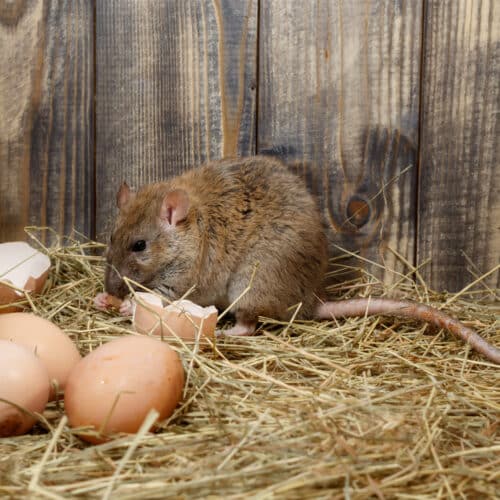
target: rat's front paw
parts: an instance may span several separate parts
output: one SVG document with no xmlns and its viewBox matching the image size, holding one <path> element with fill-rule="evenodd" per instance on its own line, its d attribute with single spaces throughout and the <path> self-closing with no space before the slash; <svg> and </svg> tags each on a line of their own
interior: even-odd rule
<svg viewBox="0 0 500 500">
<path fill-rule="evenodd" d="M 135 303 L 132 300 L 128 299 L 124 299 L 120 305 L 119 308 L 119 312 L 121 316 L 130 316 L 134 314 L 135 307 Z"/>
<path fill-rule="evenodd" d="M 97 294 L 93 302 L 95 307 L 100 310 L 103 311 L 107 310 L 108 306 L 108 298 L 109 294 L 106 292 L 102 292 L 98 294 Z"/>
</svg>

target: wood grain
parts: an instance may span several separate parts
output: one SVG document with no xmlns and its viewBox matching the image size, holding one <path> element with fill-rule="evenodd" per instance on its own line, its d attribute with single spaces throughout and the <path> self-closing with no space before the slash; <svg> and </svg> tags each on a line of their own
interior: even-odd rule
<svg viewBox="0 0 500 500">
<path fill-rule="evenodd" d="M 226 156 L 253 154 L 255 150 L 256 63 L 257 37 L 257 0 L 232 1 L 228 0 L 198 1 L 175 0 L 167 2 L 159 0 L 108 0 L 97 4 L 97 181 L 98 189 L 97 220 L 98 234 L 101 238 L 109 231 L 115 211 L 115 193 L 122 179 L 136 186 L 166 178 L 205 161 Z"/>
<path fill-rule="evenodd" d="M 431 261 L 422 271 L 432 287 L 442 290 L 456 291 L 499 264 L 500 256 L 500 6 L 497 0 L 430 0 L 426 9 L 425 26 L 424 79 L 423 98 L 418 254 L 419 262 Z M 484 281 L 490 286 L 500 287 L 500 275 L 497 271 Z"/>
<path fill-rule="evenodd" d="M 0 185 L 0 242 L 15 239 L 24 239 L 23 227 L 27 225 L 49 226 L 61 234 L 70 234 L 75 229 L 92 237 L 93 231 L 93 201 L 94 189 L 93 160 L 93 8 L 91 0 L 59 1 L 16 0 L 0 3 L 0 171 L 2 181 Z"/>
<path fill-rule="evenodd" d="M 260 56 L 258 146 L 259 151 L 278 148 L 287 161 L 306 177 L 312 190 L 320 196 L 325 219 L 331 231 L 332 253 L 339 253 L 337 245 L 358 251 L 364 257 L 400 270 L 404 267 L 387 248 L 394 249 L 410 261 L 414 258 L 416 173 L 419 103 L 419 61 L 420 57 L 422 2 L 380 1 L 335 1 L 301 2 L 297 0 L 279 1 L 263 0 L 260 16 Z M 379 268 L 371 267 L 379 276 L 384 274 Z M 385 279 L 390 282 L 393 275 L 385 275 Z"/>
</svg>

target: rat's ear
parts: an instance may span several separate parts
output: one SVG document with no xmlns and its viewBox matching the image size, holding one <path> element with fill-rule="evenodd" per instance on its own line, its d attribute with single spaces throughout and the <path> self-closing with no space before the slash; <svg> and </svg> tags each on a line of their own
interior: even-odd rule
<svg viewBox="0 0 500 500">
<path fill-rule="evenodd" d="M 160 210 L 160 220 L 165 228 L 173 228 L 180 222 L 184 220 L 187 216 L 189 208 L 189 199 L 188 194 L 183 190 L 177 189 L 169 192 L 164 197 Z"/>
<path fill-rule="evenodd" d="M 116 198 L 117 207 L 122 210 L 132 201 L 135 196 L 135 192 L 131 190 L 127 183 L 123 182 L 119 189 L 117 193 Z"/>
</svg>

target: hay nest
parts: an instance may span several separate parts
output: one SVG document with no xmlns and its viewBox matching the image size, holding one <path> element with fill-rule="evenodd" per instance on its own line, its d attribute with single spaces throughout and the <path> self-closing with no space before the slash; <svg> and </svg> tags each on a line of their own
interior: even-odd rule
<svg viewBox="0 0 500 500">
<path fill-rule="evenodd" d="M 265 319 L 257 337 L 221 339 L 211 350 L 202 352 L 191 346 L 174 345 L 183 359 L 187 376 L 184 401 L 157 433 L 125 437 L 97 446 L 85 444 L 64 423 L 62 401 L 49 404 L 40 423 L 28 435 L 0 440 L 0 497 L 13 498 L 270 498 L 493 498 L 500 494 L 500 370 L 453 337 L 422 324 L 404 320 L 375 317 L 332 322 L 294 322 L 289 325 Z M 97 243 L 70 241 L 46 250 L 54 266 L 44 295 L 28 298 L 27 307 L 58 324 L 77 344 L 82 354 L 117 336 L 132 333 L 130 320 L 92 309 L 92 298 L 103 288 L 103 263 Z M 401 275 L 396 287 L 388 288 L 365 272 L 361 278 L 338 287 L 344 296 L 393 295 L 436 304 L 474 328 L 491 342 L 500 345 L 500 318 L 496 291 L 482 287 L 491 300 L 480 302 L 478 293 L 437 294 Z M 336 264 L 340 273 L 343 269 L 340 259 Z"/>
</svg>

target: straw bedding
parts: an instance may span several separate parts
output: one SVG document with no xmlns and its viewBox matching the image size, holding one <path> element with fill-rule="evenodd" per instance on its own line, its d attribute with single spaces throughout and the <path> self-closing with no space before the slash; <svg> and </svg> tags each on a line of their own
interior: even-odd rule
<svg viewBox="0 0 500 500">
<path fill-rule="evenodd" d="M 29 435 L 0 440 L 0 498 L 310 498 L 494 498 L 500 496 L 500 369 L 449 335 L 410 320 L 374 317 L 333 322 L 294 322 L 288 325 L 265 319 L 257 337 L 220 339 L 210 350 L 172 343 L 183 358 L 187 379 L 183 402 L 158 432 L 127 436 L 95 447 L 82 442 L 65 423 L 63 401 L 50 403 L 40 422 Z M 92 299 L 103 287 L 103 261 L 96 254 L 98 243 L 69 241 L 47 250 L 54 265 L 45 294 L 29 298 L 28 307 L 59 325 L 74 340 L 82 354 L 115 337 L 132 332 L 129 319 L 92 309 Z M 480 292 L 466 292 L 454 296 L 430 292 L 419 279 L 417 286 L 409 276 L 416 270 L 409 269 L 408 277 L 400 276 L 395 287 L 386 288 L 368 273 L 337 288 L 344 296 L 389 295 L 428 302 L 451 312 L 496 345 L 500 345 L 500 313 L 498 291 L 479 286 Z M 335 266 L 342 273 L 341 259 Z"/>
</svg>

